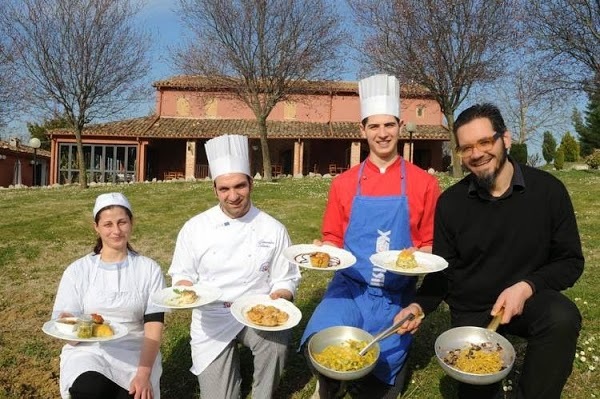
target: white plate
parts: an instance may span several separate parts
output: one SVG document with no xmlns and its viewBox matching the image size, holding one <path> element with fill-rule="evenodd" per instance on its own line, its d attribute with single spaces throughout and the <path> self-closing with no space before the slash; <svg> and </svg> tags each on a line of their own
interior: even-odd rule
<svg viewBox="0 0 600 399">
<path fill-rule="evenodd" d="M 58 330 L 53 319 L 49 321 L 45 322 L 42 328 L 43 332 L 50 336 L 64 340 L 82 342 L 101 342 L 115 340 L 123 337 L 128 334 L 128 330 L 126 326 L 122 324 L 114 322 L 108 322 L 113 329 L 114 335 L 109 337 L 78 338 L 75 331 L 71 334 L 66 334 Z"/>
<path fill-rule="evenodd" d="M 267 294 L 265 295 L 255 295 L 238 298 L 237 300 L 233 302 L 230 308 L 232 314 L 236 319 L 236 320 L 245 325 L 256 329 L 268 331 L 277 331 L 289 329 L 297 325 L 300 321 L 302 317 L 301 311 L 291 302 L 281 298 L 274 300 Z M 280 310 L 286 312 L 289 316 L 287 322 L 281 325 L 272 327 L 258 325 L 247 319 L 246 314 L 251 308 L 260 304 L 267 306 L 275 306 Z"/>
<path fill-rule="evenodd" d="M 356 259 L 353 254 L 346 250 L 329 245 L 318 246 L 313 244 L 297 244 L 284 249 L 283 254 L 287 260 L 297 265 L 308 269 L 324 271 L 340 270 L 351 266 L 356 263 Z M 330 255 L 330 266 L 321 268 L 312 266 L 310 262 L 310 254 L 315 252 L 324 252 Z"/>
<path fill-rule="evenodd" d="M 384 251 L 371 255 L 370 260 L 373 264 L 391 272 L 403 275 L 413 276 L 414 275 L 421 275 L 440 271 L 448 267 L 448 262 L 441 257 L 433 254 L 417 251 L 414 252 L 415 259 L 418 265 L 416 268 L 404 269 L 397 268 L 395 265 L 396 260 L 400 252 L 398 249 L 393 251 Z"/>
<path fill-rule="evenodd" d="M 219 288 L 212 287 L 201 284 L 197 284 L 192 286 L 175 286 L 169 287 L 155 293 L 151 296 L 151 300 L 155 305 L 167 308 L 176 309 L 180 309 L 193 308 L 208 304 L 216 300 L 221 296 L 222 292 Z M 198 296 L 198 299 L 194 302 L 190 304 L 180 305 L 174 305 L 171 301 L 177 297 L 177 294 L 173 290 L 185 290 L 183 289 L 194 290 Z"/>
</svg>

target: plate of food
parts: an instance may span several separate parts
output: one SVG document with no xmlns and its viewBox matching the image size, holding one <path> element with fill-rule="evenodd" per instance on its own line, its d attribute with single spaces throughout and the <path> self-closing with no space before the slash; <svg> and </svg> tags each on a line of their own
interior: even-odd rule
<svg viewBox="0 0 600 399">
<path fill-rule="evenodd" d="M 344 269 L 353 265 L 356 261 L 355 255 L 346 250 L 329 245 L 318 246 L 313 244 L 298 244 L 286 248 L 283 252 L 284 257 L 289 261 L 301 267 L 314 270 L 328 271 Z"/>
<path fill-rule="evenodd" d="M 371 255 L 370 260 L 373 264 L 386 270 L 394 273 L 411 276 L 416 275 L 421 275 L 436 272 L 443 270 L 448 267 L 448 262 L 441 257 L 433 254 L 405 249 L 401 250 L 384 251 Z"/>
<path fill-rule="evenodd" d="M 105 320 L 100 314 L 92 314 L 91 316 L 73 317 L 67 317 L 46 321 L 42 327 L 42 331 L 50 336 L 64 340 L 82 342 L 96 342 L 109 341 L 121 338 L 128 334 L 128 328 L 122 324 Z"/>
<path fill-rule="evenodd" d="M 155 293 L 151 297 L 151 301 L 156 305 L 167 308 L 178 309 L 182 309 L 193 308 L 208 304 L 218 299 L 222 293 L 220 289 L 200 284 L 196 284 L 191 286 L 175 286 L 169 287 Z"/>
<path fill-rule="evenodd" d="M 301 319 L 302 315 L 300 310 L 291 302 L 281 298 L 273 300 L 268 294 L 242 297 L 233 302 L 230 308 L 232 315 L 241 323 L 245 325 L 256 329 L 268 331 L 277 331 L 289 329 L 297 325 Z"/>
</svg>

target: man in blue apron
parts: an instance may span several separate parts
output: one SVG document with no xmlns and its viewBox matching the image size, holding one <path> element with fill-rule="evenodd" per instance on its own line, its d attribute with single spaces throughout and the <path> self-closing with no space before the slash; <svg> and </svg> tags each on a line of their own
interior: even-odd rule
<svg viewBox="0 0 600 399">
<path fill-rule="evenodd" d="M 391 325 L 396 314 L 413 300 L 415 292 L 416 278 L 389 273 L 371 263 L 368 257 L 377 252 L 414 247 L 430 253 L 433 236 L 433 215 L 440 190 L 436 178 L 401 158 L 397 152 L 400 127 L 400 92 L 398 80 L 394 76 L 376 75 L 359 81 L 359 91 L 361 103 L 361 134 L 368 140 L 369 156 L 365 161 L 335 178 L 332 184 L 323 222 L 323 244 L 343 247 L 355 255 L 358 261 L 352 267 L 336 272 L 321 302 L 313 314 L 302 337 L 301 346 L 305 345 L 312 335 L 328 327 L 342 325 L 358 327 L 374 335 Z M 402 392 L 406 371 L 404 366 L 412 339 L 410 335 L 394 335 L 380 342 L 381 353 L 374 371 L 354 385 L 355 395 L 373 398 L 395 398 Z M 334 396 L 339 384 L 319 374 L 318 386 L 313 398 L 326 398 Z"/>
</svg>

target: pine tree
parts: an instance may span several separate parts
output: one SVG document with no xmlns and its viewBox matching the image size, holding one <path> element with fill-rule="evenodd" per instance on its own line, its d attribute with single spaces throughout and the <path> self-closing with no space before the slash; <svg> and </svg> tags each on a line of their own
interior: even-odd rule
<svg viewBox="0 0 600 399">
<path fill-rule="evenodd" d="M 547 164 L 550 164 L 554 158 L 556 153 L 556 149 L 557 143 L 554 137 L 551 132 L 545 131 L 543 135 L 542 151 L 542 155 Z"/>
<path fill-rule="evenodd" d="M 583 120 L 579 112 L 575 111 L 572 117 L 575 129 L 579 136 L 579 140 L 581 148 L 581 155 L 584 157 L 593 153 L 595 149 L 600 149 L 600 92 L 591 95 L 585 112 L 585 120 Z"/>
<path fill-rule="evenodd" d="M 564 161 L 569 162 L 576 162 L 579 158 L 579 145 L 575 138 L 570 134 L 572 133 L 568 132 L 562 137 L 560 147 L 564 153 Z"/>
</svg>

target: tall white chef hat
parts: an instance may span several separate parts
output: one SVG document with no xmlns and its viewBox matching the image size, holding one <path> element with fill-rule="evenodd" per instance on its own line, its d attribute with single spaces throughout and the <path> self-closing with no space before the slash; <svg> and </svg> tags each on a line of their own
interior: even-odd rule
<svg viewBox="0 0 600 399">
<path fill-rule="evenodd" d="M 117 192 L 110 193 L 101 194 L 97 197 L 93 211 L 93 218 L 95 219 L 99 211 L 106 207 L 111 206 L 121 206 L 127 209 L 132 212 L 131 206 L 129 202 L 125 196 L 121 193 Z"/>
<path fill-rule="evenodd" d="M 377 74 L 359 81 L 359 92 L 361 107 L 361 120 L 373 115 L 377 115 L 381 114 L 390 115 L 400 118 L 400 87 L 399 82 L 395 76 L 381 74 Z"/>
<path fill-rule="evenodd" d="M 250 171 L 248 149 L 248 137 L 241 135 L 225 135 L 213 138 L 205 143 L 205 148 L 209 164 L 210 171 L 213 181 L 220 175 L 231 173 L 242 173 L 250 176 Z"/>
</svg>

